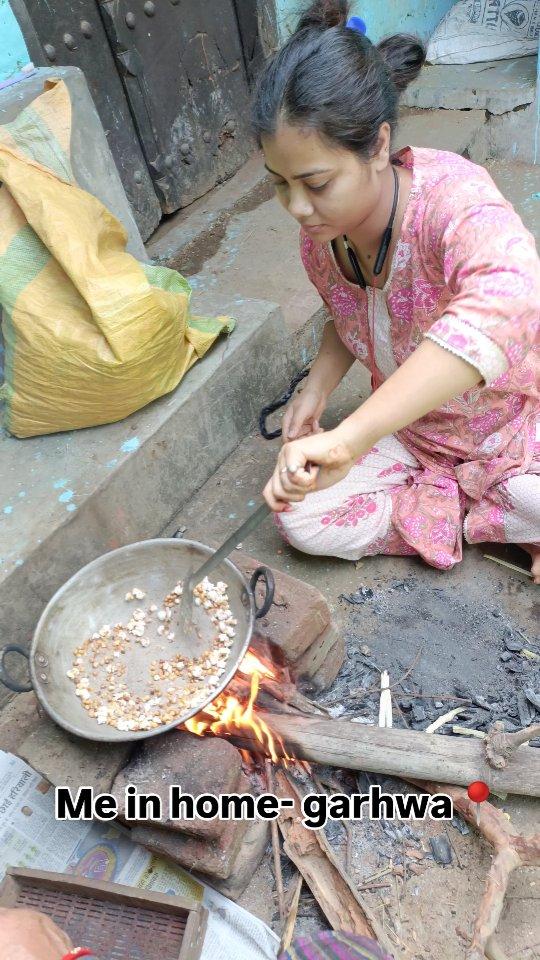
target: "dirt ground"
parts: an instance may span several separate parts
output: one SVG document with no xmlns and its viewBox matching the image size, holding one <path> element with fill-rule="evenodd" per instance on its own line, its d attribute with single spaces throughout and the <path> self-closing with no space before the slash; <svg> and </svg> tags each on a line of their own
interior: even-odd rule
<svg viewBox="0 0 540 960">
<path fill-rule="evenodd" d="M 390 671 L 391 681 L 399 678 L 418 659 L 398 698 L 409 724 L 418 730 L 455 704 L 439 698 L 458 695 L 481 700 L 455 722 L 480 728 L 498 715 L 521 727 L 518 705 L 526 685 L 540 692 L 538 660 L 509 652 L 506 644 L 519 641 L 537 657 L 540 652 L 538 630 L 540 607 L 538 590 L 525 578 L 484 559 L 481 547 L 465 548 L 462 564 L 444 574 L 413 559 L 378 557 L 355 563 L 304 556 L 284 546 L 270 520 L 242 545 L 249 554 L 315 585 L 324 593 L 347 640 L 348 658 L 337 681 L 321 700 L 351 715 L 373 719 L 374 700 L 348 699 L 349 690 L 371 684 L 370 662 Z M 490 848 L 472 830 L 463 836 L 455 825 L 447 828 L 453 851 L 451 865 L 443 866 L 433 860 L 428 836 L 442 832 L 439 824 L 408 823 L 414 837 L 408 837 L 388 823 L 358 823 L 354 825 L 353 878 L 358 885 L 391 864 L 407 864 L 407 880 L 388 875 L 376 881 L 390 886 L 361 891 L 383 921 L 395 948 L 395 960 L 463 960 L 472 922 L 490 860 Z M 279 441 L 266 442 L 258 436 L 249 437 L 166 529 L 166 536 L 184 527 L 186 536 L 206 542 L 219 542 L 244 520 L 259 501 L 261 488 L 271 471 Z M 498 930 L 498 939 L 509 960 L 540 960 L 540 869 L 522 869 L 513 876 Z M 271 858 L 267 855 L 240 903 L 280 931 Z M 352 371 L 335 394 L 325 420 L 328 426 L 344 416 L 365 395 L 366 383 L 360 371 Z M 530 834 L 540 829 L 540 801 L 511 797 L 495 800 L 518 828 Z M 303 887 L 297 932 L 328 927 L 307 888 Z M 345 857 L 345 832 L 339 824 L 332 825 L 330 839 L 337 854 Z M 515 547 L 496 547 L 489 550 L 524 566 L 527 558 Z M 342 596 L 354 594 L 361 588 L 364 602 L 353 604 Z M 408 708 L 424 706 L 426 717 L 417 721 Z M 293 872 L 284 860 L 285 878 L 291 880 Z M 396 789 L 397 781 L 383 781 L 386 786 Z M 411 862 L 417 874 L 409 875 Z M 361 651 L 367 644 L 369 656 Z"/>
</svg>

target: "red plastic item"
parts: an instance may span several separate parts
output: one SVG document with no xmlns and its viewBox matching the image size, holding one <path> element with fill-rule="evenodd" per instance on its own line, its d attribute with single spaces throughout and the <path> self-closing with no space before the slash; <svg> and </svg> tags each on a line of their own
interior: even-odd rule
<svg viewBox="0 0 540 960">
<path fill-rule="evenodd" d="M 484 802 L 489 797 L 490 793 L 488 785 L 482 781 L 474 781 L 468 786 L 467 791 L 469 799 L 476 803 Z"/>
<path fill-rule="evenodd" d="M 63 956 L 60 960 L 77 960 L 84 957 L 93 956 L 92 950 L 85 948 L 76 948 Z"/>
</svg>

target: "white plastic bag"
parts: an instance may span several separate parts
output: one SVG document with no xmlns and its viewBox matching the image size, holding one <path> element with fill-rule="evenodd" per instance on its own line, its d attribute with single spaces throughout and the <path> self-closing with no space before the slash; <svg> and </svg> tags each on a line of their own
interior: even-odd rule
<svg viewBox="0 0 540 960">
<path fill-rule="evenodd" d="M 427 62 L 434 64 L 464 64 L 520 57 L 536 53 L 538 49 L 540 30 L 540 0 L 459 0 L 450 10 L 434 32 L 427 49 Z"/>
</svg>

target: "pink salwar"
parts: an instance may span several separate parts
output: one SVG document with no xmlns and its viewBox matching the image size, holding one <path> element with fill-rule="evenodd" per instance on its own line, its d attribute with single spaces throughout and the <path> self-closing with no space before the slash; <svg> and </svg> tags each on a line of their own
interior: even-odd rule
<svg viewBox="0 0 540 960">
<path fill-rule="evenodd" d="M 338 334 L 353 356 L 370 368 L 374 389 L 389 377 L 426 336 L 478 368 L 485 382 L 381 442 L 354 465 L 347 477 L 333 487 L 311 494 L 277 519 L 284 537 L 301 551 L 353 559 L 376 554 L 418 554 L 435 568 L 448 569 L 462 558 L 462 542 L 540 542 L 540 448 L 538 432 L 538 322 L 540 314 L 540 269 L 533 239 L 509 203 L 502 196 L 485 170 L 454 154 L 406 147 L 393 159 L 412 170 L 413 185 L 385 289 L 362 289 L 345 278 L 329 245 L 318 245 L 301 232 L 301 253 L 306 270 L 330 312 Z"/>
</svg>

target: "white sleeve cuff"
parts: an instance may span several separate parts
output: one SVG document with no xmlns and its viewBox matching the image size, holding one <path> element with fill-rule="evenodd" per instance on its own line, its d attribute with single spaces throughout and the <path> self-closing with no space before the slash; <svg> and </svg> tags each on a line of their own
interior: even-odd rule
<svg viewBox="0 0 540 960">
<path fill-rule="evenodd" d="M 453 316 L 443 315 L 430 329 L 425 336 L 472 365 L 479 371 L 486 385 L 491 383 L 507 371 L 509 364 L 507 358 L 502 349 L 491 339 L 485 334 L 465 321 Z"/>
</svg>

